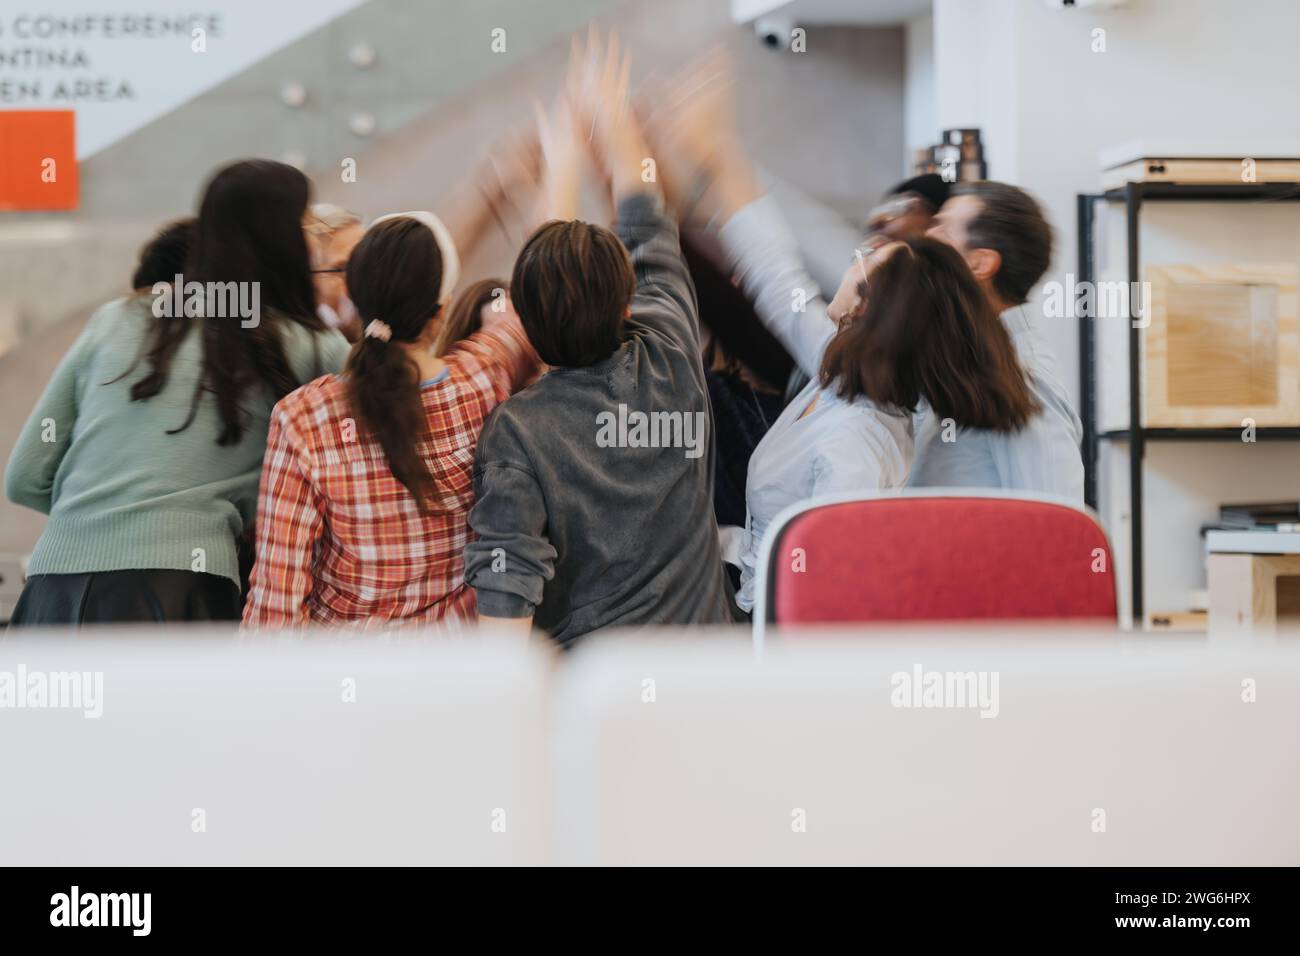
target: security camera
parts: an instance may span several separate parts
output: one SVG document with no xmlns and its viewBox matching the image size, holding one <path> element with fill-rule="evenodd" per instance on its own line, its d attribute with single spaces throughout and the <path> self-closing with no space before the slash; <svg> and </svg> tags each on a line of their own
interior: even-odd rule
<svg viewBox="0 0 1300 956">
<path fill-rule="evenodd" d="M 1129 0 L 1043 0 L 1047 6 L 1058 9 L 1089 8 L 1104 8 L 1117 7 L 1125 4 Z"/>
<path fill-rule="evenodd" d="M 794 31 L 797 25 L 791 20 L 780 17 L 760 17 L 754 21 L 754 33 L 764 45 L 773 49 L 790 49 Z"/>
</svg>

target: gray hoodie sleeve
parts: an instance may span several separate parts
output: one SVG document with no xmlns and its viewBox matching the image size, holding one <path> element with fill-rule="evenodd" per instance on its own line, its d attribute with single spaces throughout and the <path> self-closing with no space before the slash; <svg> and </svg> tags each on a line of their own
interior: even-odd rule
<svg viewBox="0 0 1300 956">
<path fill-rule="evenodd" d="M 629 251 L 636 277 L 636 288 L 631 305 L 633 318 L 641 324 L 662 332 L 688 352 L 699 351 L 698 305 L 692 280 L 682 254 L 676 222 L 666 209 L 661 196 L 647 192 L 628 195 L 619 201 L 613 230 Z"/>
<path fill-rule="evenodd" d="M 478 536 L 465 549 L 465 582 L 476 590 L 479 613 L 495 617 L 517 618 L 530 616 L 541 601 L 545 583 L 553 577 L 556 552 L 546 535 L 546 507 L 538 482 L 510 428 L 496 414 L 484 428 L 477 446 L 473 479 L 476 502 L 469 515 L 469 524 Z"/>
</svg>

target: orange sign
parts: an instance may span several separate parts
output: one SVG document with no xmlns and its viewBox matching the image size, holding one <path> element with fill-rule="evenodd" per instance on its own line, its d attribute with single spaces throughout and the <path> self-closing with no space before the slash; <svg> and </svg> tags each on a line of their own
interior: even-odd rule
<svg viewBox="0 0 1300 956">
<path fill-rule="evenodd" d="M 71 110 L 52 111 L 0 111 L 0 212 L 24 210 L 33 211 L 73 210 L 78 206 L 78 170 L 75 147 L 75 112 Z"/>
</svg>

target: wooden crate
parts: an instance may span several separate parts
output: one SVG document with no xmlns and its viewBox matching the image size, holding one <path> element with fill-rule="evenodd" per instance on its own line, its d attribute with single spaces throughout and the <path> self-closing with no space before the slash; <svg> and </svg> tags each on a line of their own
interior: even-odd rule
<svg viewBox="0 0 1300 956">
<path fill-rule="evenodd" d="M 1211 553 L 1207 563 L 1210 595 L 1209 628 L 1213 634 L 1230 634 L 1241 632 L 1264 634 L 1275 631 L 1280 623 L 1293 628 L 1300 620 L 1300 554 L 1233 554 Z"/>
<path fill-rule="evenodd" d="M 1148 327 L 1143 331 L 1145 424 L 1149 427 L 1243 427 L 1248 419 L 1258 426 L 1300 426 L 1300 325 L 1297 318 L 1297 287 L 1300 271 L 1291 263 L 1211 266 L 1150 266 L 1143 276 L 1149 284 Z"/>
</svg>

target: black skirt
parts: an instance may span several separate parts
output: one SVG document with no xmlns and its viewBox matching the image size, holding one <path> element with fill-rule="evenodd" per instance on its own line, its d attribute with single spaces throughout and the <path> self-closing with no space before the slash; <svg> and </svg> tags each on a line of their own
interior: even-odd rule
<svg viewBox="0 0 1300 956">
<path fill-rule="evenodd" d="M 144 569 L 72 574 L 40 574 L 28 579 L 11 618 L 10 626 L 65 625 L 135 622 L 225 621 L 240 619 L 240 589 L 233 581 L 219 575 L 179 570 Z"/>
</svg>

